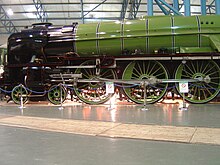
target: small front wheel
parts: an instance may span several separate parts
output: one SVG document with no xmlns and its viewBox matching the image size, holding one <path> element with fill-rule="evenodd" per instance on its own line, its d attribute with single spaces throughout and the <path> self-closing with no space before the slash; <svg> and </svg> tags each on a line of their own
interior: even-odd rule
<svg viewBox="0 0 220 165">
<path fill-rule="evenodd" d="M 14 87 L 11 94 L 12 100 L 15 102 L 13 103 L 20 104 L 21 102 L 21 98 L 23 101 L 23 103 L 27 102 L 28 98 L 28 92 L 26 88 L 21 84 L 19 85 Z"/>
<path fill-rule="evenodd" d="M 48 100 L 53 104 L 57 105 L 62 103 L 66 100 L 67 92 L 65 88 L 61 85 L 54 85 L 52 86 L 51 86 L 48 92 Z"/>
</svg>

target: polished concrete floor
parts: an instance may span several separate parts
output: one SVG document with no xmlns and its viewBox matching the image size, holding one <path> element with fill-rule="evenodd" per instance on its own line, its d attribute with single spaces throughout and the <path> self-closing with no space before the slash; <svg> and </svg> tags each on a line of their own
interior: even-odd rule
<svg viewBox="0 0 220 165">
<path fill-rule="evenodd" d="M 188 111 L 178 110 L 181 105 L 176 103 L 147 105 L 147 110 L 143 110 L 141 105 L 126 104 L 93 106 L 78 104 L 71 105 L 67 103 L 63 105 L 63 109 L 58 106 L 54 106 L 44 102 L 36 104 L 29 103 L 22 109 L 12 103 L 0 102 L 0 165 L 7 165 L 35 164 L 48 165 L 99 165 L 103 164 L 110 165 L 143 165 L 147 164 L 152 165 L 208 165 L 220 165 L 220 104 L 188 105 Z"/>
<path fill-rule="evenodd" d="M 183 106 L 177 103 L 157 104 L 146 105 L 148 111 L 142 111 L 143 106 L 135 104 L 129 104 L 105 105 L 92 105 L 67 103 L 63 105 L 64 109 L 59 111 L 60 106 L 55 106 L 50 104 L 46 102 L 36 104 L 32 102 L 25 105 L 26 108 L 22 109 L 18 108 L 20 106 L 10 102 L 11 103 L 2 102 L 0 105 L 0 114 L 15 115 L 31 116 L 35 117 L 56 118 L 82 120 L 98 121 L 117 122 L 125 123 L 146 124 L 171 125 L 178 126 L 187 126 L 210 127 L 220 127 L 220 103 L 206 104 L 193 104 L 187 105 L 188 109 L 187 111 L 182 111 L 178 109 Z M 112 108 L 114 110 L 108 110 Z"/>
</svg>

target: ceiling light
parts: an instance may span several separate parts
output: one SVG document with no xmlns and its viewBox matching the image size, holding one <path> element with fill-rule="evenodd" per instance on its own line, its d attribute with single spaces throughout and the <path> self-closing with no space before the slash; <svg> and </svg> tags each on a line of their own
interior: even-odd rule
<svg viewBox="0 0 220 165">
<path fill-rule="evenodd" d="M 12 9 L 8 9 L 7 12 L 8 15 L 10 16 L 14 14 L 13 10 Z"/>
<path fill-rule="evenodd" d="M 23 15 L 27 16 L 25 17 L 32 18 L 37 18 L 36 14 L 32 13 L 27 13 Z"/>
</svg>

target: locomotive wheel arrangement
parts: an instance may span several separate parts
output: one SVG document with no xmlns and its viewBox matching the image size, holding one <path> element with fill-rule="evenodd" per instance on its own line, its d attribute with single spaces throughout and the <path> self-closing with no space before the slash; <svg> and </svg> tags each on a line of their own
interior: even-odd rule
<svg viewBox="0 0 220 165">
<path fill-rule="evenodd" d="M 105 82 L 112 82 L 121 89 L 120 91 L 133 102 L 140 104 L 147 103 L 155 103 L 161 100 L 167 92 L 175 88 L 179 95 L 185 98 L 189 103 L 207 103 L 214 99 L 218 96 L 220 88 L 220 70 L 219 65 L 220 53 L 220 27 L 219 16 L 198 16 L 184 17 L 178 16 L 148 17 L 138 20 L 130 20 L 119 22 L 111 22 L 79 25 L 75 22 L 73 25 L 57 28 L 48 23 L 44 24 L 34 24 L 32 29 L 27 29 L 11 35 L 8 40 L 8 51 L 6 64 L 4 70 L 3 79 L 1 79 L 1 89 L 9 92 L 13 101 L 18 104 L 20 103 L 20 97 L 25 102 L 31 97 L 47 97 L 50 102 L 54 104 L 59 104 L 64 101 L 69 93 L 73 94 L 81 101 L 88 104 L 102 104 L 109 100 L 113 94 L 106 92 Z M 180 93 L 179 86 L 179 82 L 189 82 L 189 92 L 184 94 Z"/>
</svg>

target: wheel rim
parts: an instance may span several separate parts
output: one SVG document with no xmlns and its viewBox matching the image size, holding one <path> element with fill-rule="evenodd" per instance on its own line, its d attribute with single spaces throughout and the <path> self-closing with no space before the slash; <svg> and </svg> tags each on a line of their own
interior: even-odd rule
<svg viewBox="0 0 220 165">
<path fill-rule="evenodd" d="M 177 79 L 194 79 L 201 80 L 197 82 L 193 82 L 189 83 L 189 92 L 184 94 L 185 99 L 190 102 L 193 103 L 206 103 L 210 101 L 216 97 L 218 95 L 220 87 L 220 69 L 216 63 L 214 61 L 210 60 L 206 61 L 204 60 L 198 61 L 188 61 L 184 64 L 180 64 L 178 68 L 177 69 L 175 77 Z M 179 87 L 177 82 L 176 87 L 181 96 L 183 96 L 183 94 L 179 92 Z"/>
<path fill-rule="evenodd" d="M 107 94 L 106 91 L 106 87 L 105 82 L 78 82 L 76 88 L 74 88 L 75 93 L 80 100 L 88 104 L 102 104 L 109 100 L 112 96 L 114 94 Z M 96 74 L 96 69 L 94 68 L 79 68 L 74 72 L 77 74 L 83 73 L 82 74 L 82 79 L 93 80 L 97 78 L 101 78 L 114 79 L 117 77 L 112 69 L 102 69 L 100 70 L 100 74 L 98 77 Z M 95 62 L 91 60 L 90 60 L 82 63 L 81 66 L 91 65 L 95 65 Z"/>
<path fill-rule="evenodd" d="M 24 86 L 22 85 L 17 85 L 19 86 L 15 86 L 12 91 L 11 95 L 12 99 L 16 104 L 20 104 L 21 102 L 21 97 L 22 95 L 23 103 L 25 103 L 28 99 L 28 92 Z"/>
<path fill-rule="evenodd" d="M 130 79 L 137 80 L 142 80 L 147 79 L 145 80 L 156 79 L 168 79 L 168 75 L 166 70 L 161 63 L 160 63 L 156 61 L 133 61 L 126 67 L 122 76 L 123 80 L 132 80 Z M 159 83 L 157 84 L 151 84 L 146 87 L 146 103 L 154 103 L 158 101 L 163 97 L 166 92 L 166 91 L 168 84 L 166 83 Z M 124 87 L 123 89 L 128 98 L 137 103 L 142 104 L 144 103 L 144 87 L 139 85 L 135 85 L 131 87 Z"/>
<path fill-rule="evenodd" d="M 55 85 L 51 86 L 48 92 L 48 99 L 51 103 L 56 105 L 61 104 L 61 95 L 62 97 L 62 104 L 66 99 L 67 93 L 65 88 L 61 85 Z"/>
</svg>

